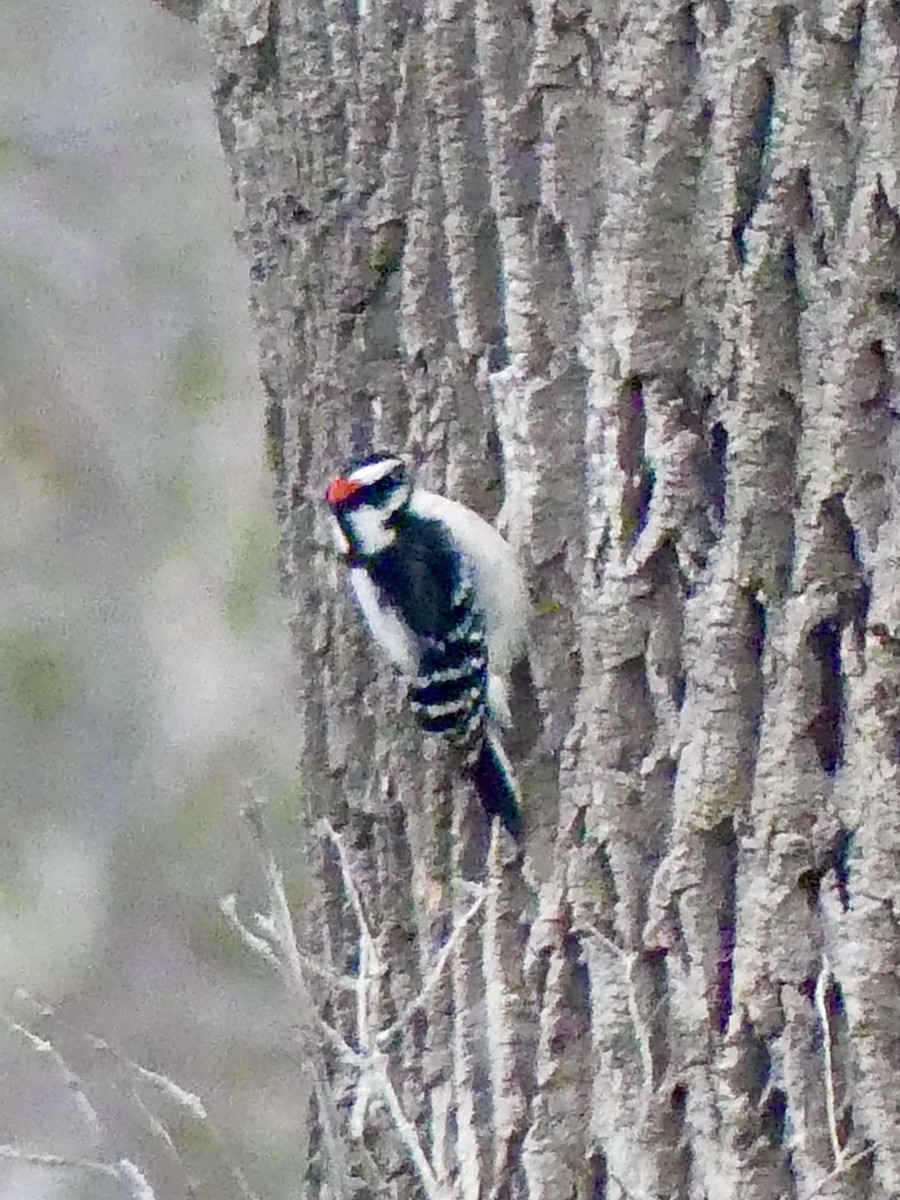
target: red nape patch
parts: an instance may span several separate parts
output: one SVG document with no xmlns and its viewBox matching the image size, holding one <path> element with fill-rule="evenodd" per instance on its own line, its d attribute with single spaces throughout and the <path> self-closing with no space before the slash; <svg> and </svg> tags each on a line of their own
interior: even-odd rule
<svg viewBox="0 0 900 1200">
<path fill-rule="evenodd" d="M 339 475 L 329 486 L 325 494 L 326 501 L 329 505 L 334 506 L 341 504 L 361 490 L 361 484 Z"/>
</svg>

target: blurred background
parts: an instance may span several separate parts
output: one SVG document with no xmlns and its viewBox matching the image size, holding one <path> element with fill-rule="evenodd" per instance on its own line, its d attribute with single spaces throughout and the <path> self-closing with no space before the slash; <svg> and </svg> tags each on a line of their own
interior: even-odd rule
<svg viewBox="0 0 900 1200">
<path fill-rule="evenodd" d="M 2 0 L 0 15 L 0 870 L 0 1142 L 31 1153 L 103 1160 L 128 1153 L 147 1168 L 157 1196 L 297 1196 L 302 1065 L 291 1060 L 290 1009 L 279 983 L 236 941 L 216 903 L 233 891 L 249 907 L 262 898 L 258 857 L 239 810 L 250 789 L 269 798 L 270 822 L 286 866 L 299 857 L 286 606 L 277 598 L 276 533 L 262 439 L 262 402 L 246 305 L 245 266 L 231 238 L 237 215 L 208 100 L 211 75 L 200 32 L 144 0 Z M 121 1182 L 79 1169 L 0 1158 L 0 1200 L 128 1195 Z M 247 1179 L 229 1170 L 210 1130 L 161 1093 L 133 1095 L 125 1058 L 166 1074 L 202 1099 Z M 17 1022 L 50 1039 L 98 1111 L 93 1130 L 61 1063 L 16 1027 Z M 176 1146 L 149 1130 L 144 1102 L 164 1120 Z"/>
</svg>

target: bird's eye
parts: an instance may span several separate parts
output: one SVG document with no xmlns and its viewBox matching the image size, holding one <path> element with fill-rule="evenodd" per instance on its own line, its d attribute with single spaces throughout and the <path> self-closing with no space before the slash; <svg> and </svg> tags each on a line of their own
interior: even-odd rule
<svg viewBox="0 0 900 1200">
<path fill-rule="evenodd" d="M 376 504 L 384 502 L 396 489 L 403 480 L 392 472 L 371 486 L 368 490 L 368 499 Z"/>
</svg>

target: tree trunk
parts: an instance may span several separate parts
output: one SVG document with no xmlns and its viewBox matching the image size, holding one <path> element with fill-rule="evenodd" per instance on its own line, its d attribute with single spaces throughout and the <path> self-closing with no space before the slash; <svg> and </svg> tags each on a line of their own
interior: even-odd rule
<svg viewBox="0 0 900 1200">
<path fill-rule="evenodd" d="M 519 1199 L 900 1197 L 900 795 L 900 538 L 896 404 L 900 294 L 900 14 L 895 3 L 620 0 L 208 0 L 201 18 L 217 60 L 216 108 L 239 199 L 258 330 L 287 587 L 294 599 L 301 777 L 310 812 L 331 822 L 313 835 L 320 904 L 301 924 L 301 947 L 345 980 L 312 979 L 326 1050 L 315 1054 L 308 1195 Z M 403 711 L 402 688 L 373 657 L 347 595 L 343 569 L 324 549 L 323 485 L 350 458 L 374 448 L 410 450 L 425 482 L 498 519 L 521 558 L 532 595 L 530 678 L 519 679 L 516 757 L 527 826 L 525 861 L 487 839 L 482 814 L 442 748 L 419 735 Z"/>
</svg>

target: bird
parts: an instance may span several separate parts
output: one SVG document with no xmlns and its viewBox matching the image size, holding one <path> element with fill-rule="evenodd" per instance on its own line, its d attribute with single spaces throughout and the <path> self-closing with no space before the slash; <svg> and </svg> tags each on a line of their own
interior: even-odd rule
<svg viewBox="0 0 900 1200">
<path fill-rule="evenodd" d="M 353 592 L 370 635 L 390 663 L 408 682 L 408 703 L 419 725 L 428 732 L 442 734 L 463 751 L 464 771 L 471 780 L 490 820 L 498 816 L 511 835 L 520 842 L 524 827 L 517 783 L 501 741 L 501 728 L 511 725 L 506 681 L 513 664 L 525 654 L 528 604 L 524 580 L 512 548 L 496 529 L 473 510 L 451 498 L 418 487 L 405 457 L 380 451 L 352 463 L 329 484 L 325 493 L 338 553 L 348 567 Z"/>
</svg>

